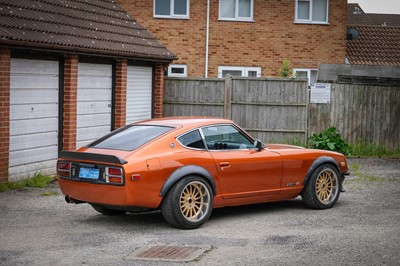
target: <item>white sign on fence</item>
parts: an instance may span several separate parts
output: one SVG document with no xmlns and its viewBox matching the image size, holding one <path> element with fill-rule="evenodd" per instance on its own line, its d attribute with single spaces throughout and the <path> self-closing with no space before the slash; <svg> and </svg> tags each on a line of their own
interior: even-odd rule
<svg viewBox="0 0 400 266">
<path fill-rule="evenodd" d="M 330 103 L 331 88 L 331 84 L 321 83 L 315 83 L 311 85 L 310 103 Z"/>
</svg>

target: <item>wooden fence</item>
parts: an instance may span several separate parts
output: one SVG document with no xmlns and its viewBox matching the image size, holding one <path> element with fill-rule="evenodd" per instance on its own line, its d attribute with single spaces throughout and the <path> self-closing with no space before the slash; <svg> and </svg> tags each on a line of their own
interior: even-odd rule
<svg viewBox="0 0 400 266">
<path fill-rule="evenodd" d="M 335 126 L 345 139 L 351 143 L 355 143 L 358 141 L 368 141 L 373 143 L 378 146 L 390 149 L 395 149 L 400 148 L 400 87 L 392 86 L 382 86 L 332 83 L 331 100 L 330 104 L 310 104 L 308 129 L 309 127 L 309 135 L 322 131 L 331 126 Z"/>
<path fill-rule="evenodd" d="M 166 78 L 165 82 L 164 103 L 164 116 L 194 115 L 224 117 L 232 119 L 255 137 L 265 142 L 292 142 L 296 140 L 303 142 L 314 133 L 318 133 L 332 126 L 336 127 L 343 137 L 352 144 L 358 141 L 369 141 L 379 146 L 394 149 L 400 148 L 400 86 L 386 86 L 366 85 L 331 83 L 331 92 L 330 103 L 324 104 L 309 104 L 309 97 L 307 81 L 303 79 L 271 79 L 231 77 L 224 79 L 194 79 Z"/>
<path fill-rule="evenodd" d="M 266 142 L 283 142 L 296 140 L 305 143 L 307 136 L 307 112 L 308 96 L 307 81 L 303 79 L 272 79 L 229 77 L 225 79 L 192 79 L 166 78 L 164 94 L 164 116 L 194 115 L 224 117 L 231 119 L 255 137 Z"/>
</svg>

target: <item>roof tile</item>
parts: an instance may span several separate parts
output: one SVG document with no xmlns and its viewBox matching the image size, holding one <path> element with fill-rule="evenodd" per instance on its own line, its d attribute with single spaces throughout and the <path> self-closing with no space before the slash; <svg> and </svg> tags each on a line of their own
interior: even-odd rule
<svg viewBox="0 0 400 266">
<path fill-rule="evenodd" d="M 175 59 L 176 55 L 170 51 L 143 27 L 113 0 L 34 0 L 0 0 L 0 43 L 30 46 L 39 46 L 43 48 L 52 48 L 124 56 L 163 60 L 169 61 Z"/>
<path fill-rule="evenodd" d="M 400 27 L 378 26 L 351 26 L 359 31 L 359 35 L 356 39 L 347 41 L 347 57 L 351 65 L 352 64 L 379 65 L 387 65 L 400 66 Z"/>
</svg>

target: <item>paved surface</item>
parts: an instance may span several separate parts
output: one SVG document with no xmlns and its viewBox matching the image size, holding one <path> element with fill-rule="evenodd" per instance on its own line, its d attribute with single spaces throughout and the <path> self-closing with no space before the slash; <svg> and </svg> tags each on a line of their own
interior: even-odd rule
<svg viewBox="0 0 400 266">
<path fill-rule="evenodd" d="M 366 159 L 349 159 L 353 174 L 345 183 L 346 193 L 341 194 L 339 201 L 334 208 L 322 211 L 310 210 L 304 207 L 300 198 L 290 201 L 219 209 L 214 210 L 209 221 L 201 229 L 187 231 L 171 228 L 164 222 L 160 212 L 133 214 L 117 217 L 107 217 L 99 214 L 86 204 L 77 205 L 66 204 L 56 184 L 44 189 L 30 189 L 0 193 L 0 265 L 191 265 L 398 265 L 400 258 L 400 160 Z M 140 248 L 155 245 L 168 245 L 211 246 L 211 249 L 193 261 L 184 263 L 132 260 L 132 253 Z M 43 194 L 55 194 L 47 197 Z"/>
</svg>

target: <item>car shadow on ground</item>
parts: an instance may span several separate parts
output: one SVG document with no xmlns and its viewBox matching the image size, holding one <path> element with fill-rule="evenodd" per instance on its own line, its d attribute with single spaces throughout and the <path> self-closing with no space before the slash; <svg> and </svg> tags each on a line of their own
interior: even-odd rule
<svg viewBox="0 0 400 266">
<path fill-rule="evenodd" d="M 273 202 L 254 204 L 220 208 L 214 209 L 212 215 L 213 219 L 224 218 L 230 216 L 239 217 L 244 216 L 248 217 L 250 215 L 258 215 L 262 213 L 269 213 L 269 214 L 277 212 L 281 212 L 283 213 L 288 211 L 299 210 L 307 209 L 301 199 L 294 199 L 292 200 L 276 202 Z"/>
</svg>

